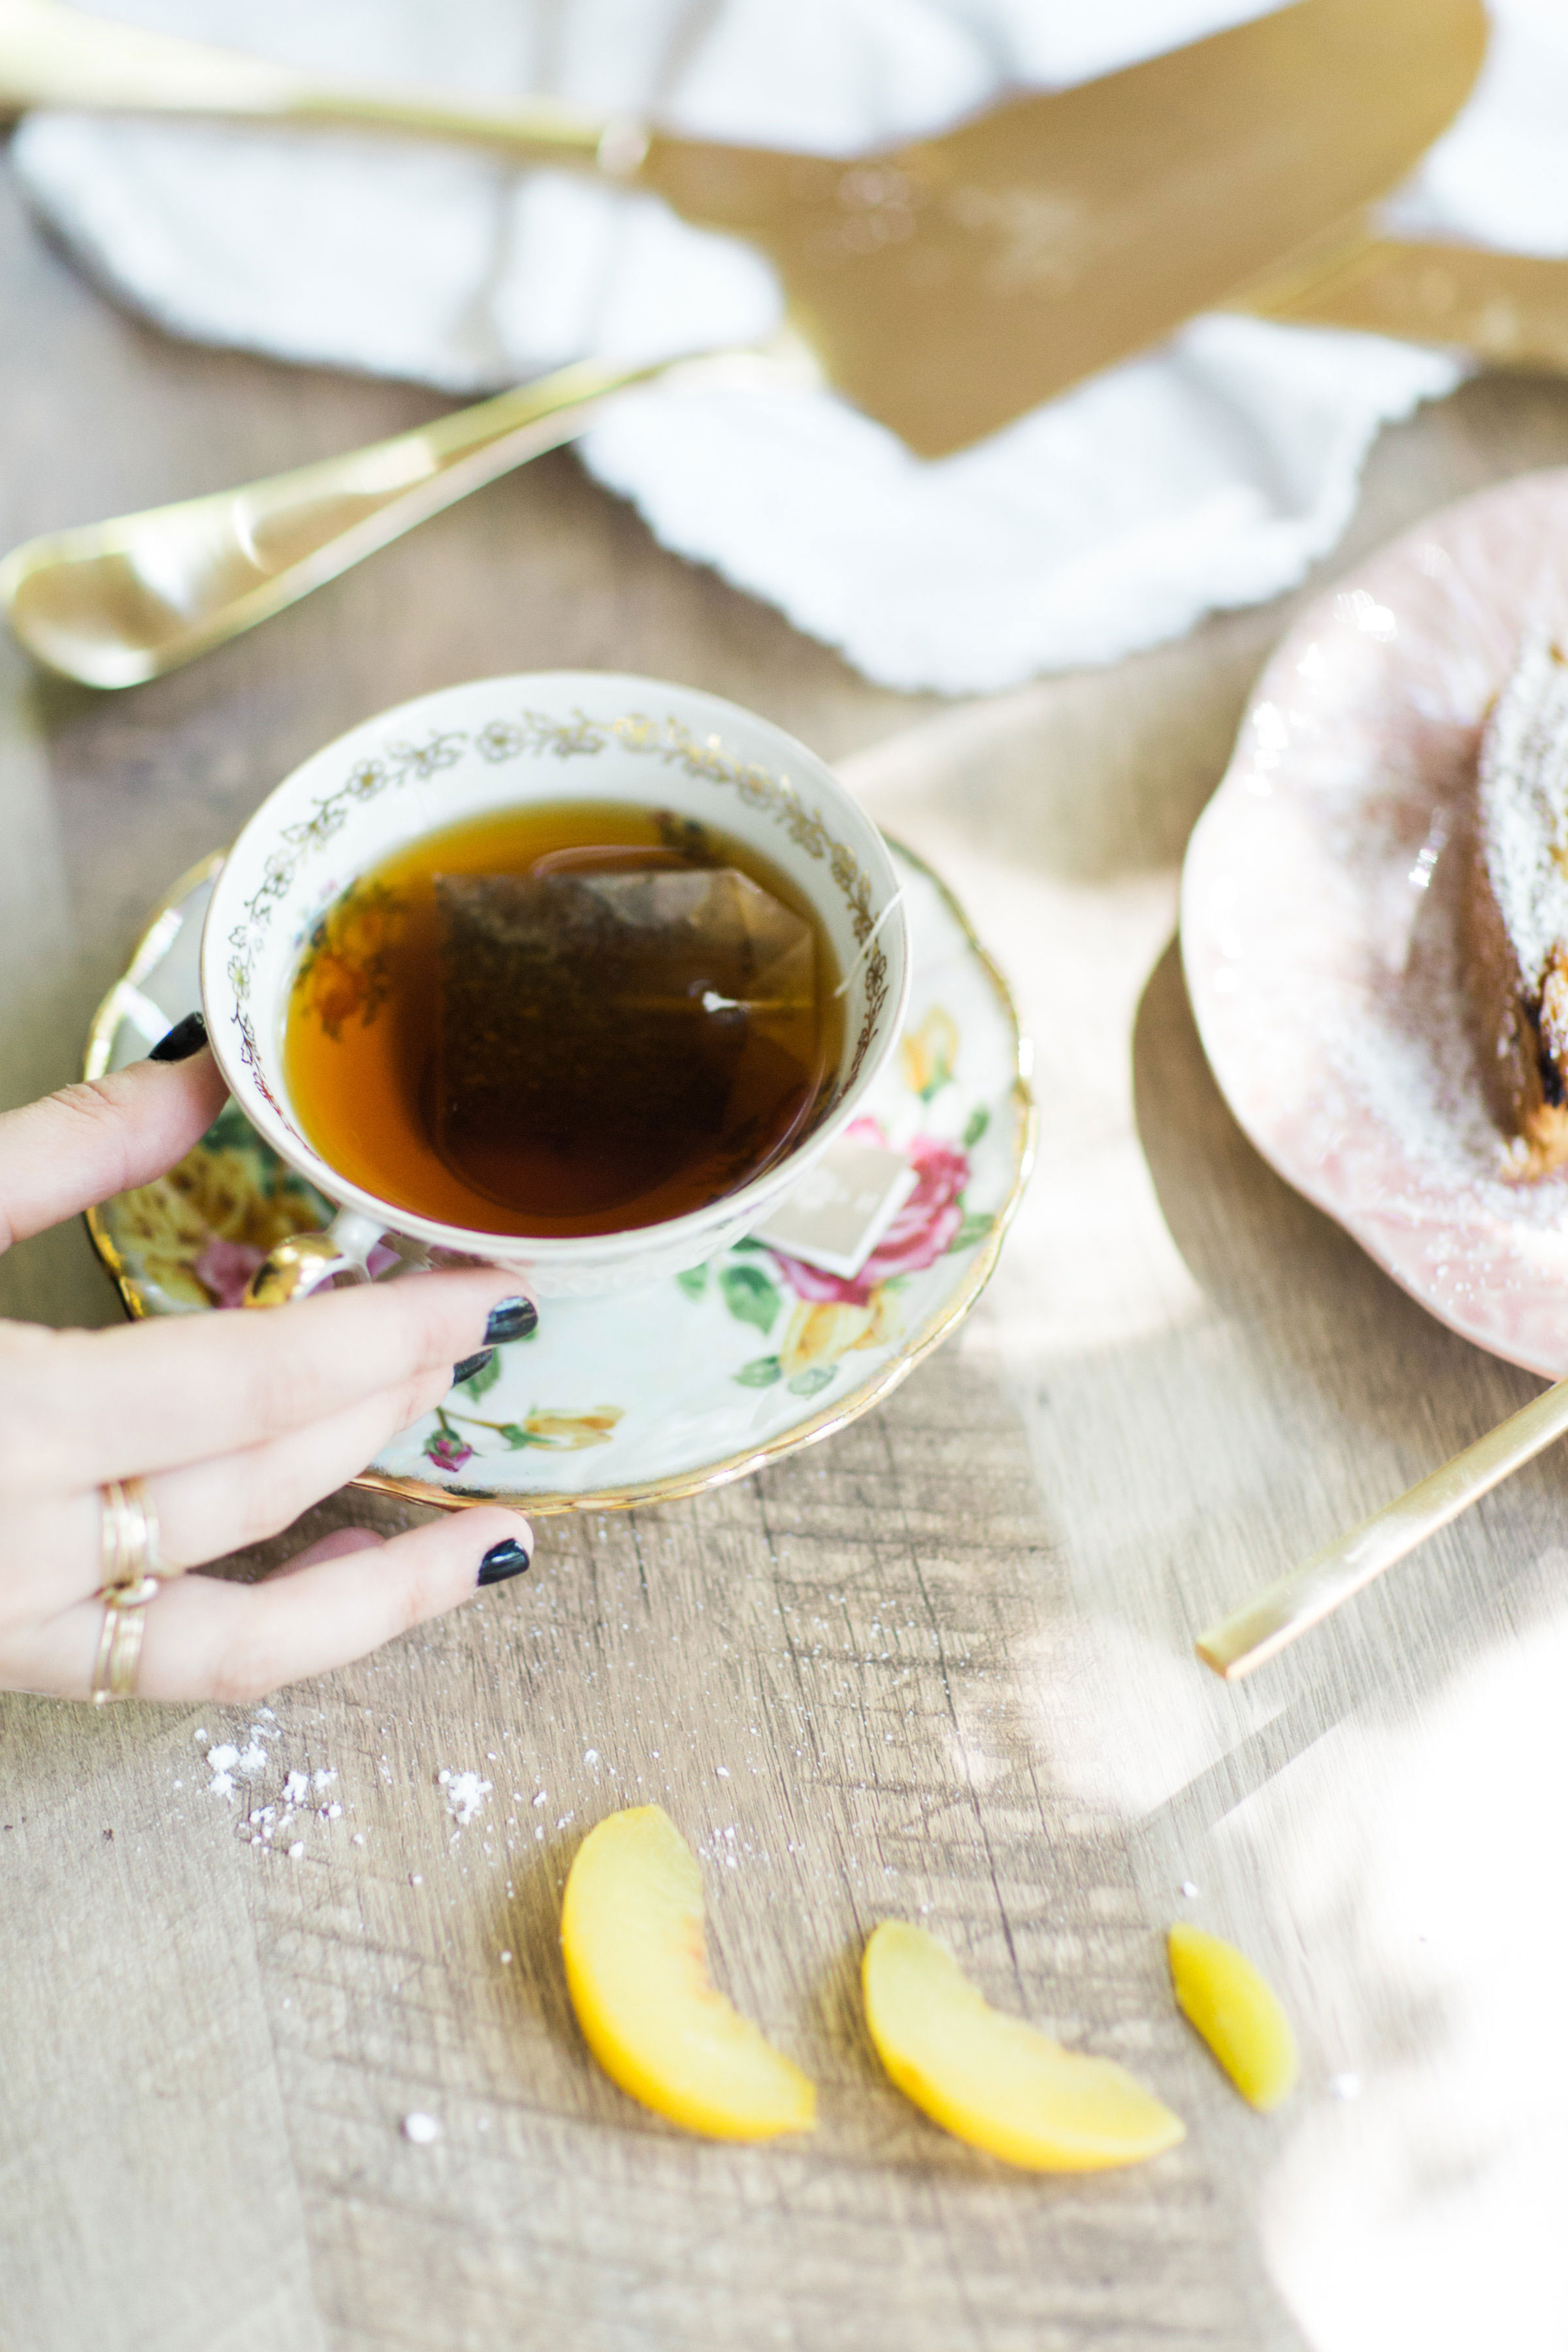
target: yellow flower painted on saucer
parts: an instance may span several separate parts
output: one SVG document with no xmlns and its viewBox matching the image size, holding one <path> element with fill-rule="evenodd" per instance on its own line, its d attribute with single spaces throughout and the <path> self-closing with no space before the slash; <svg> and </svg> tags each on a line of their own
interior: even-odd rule
<svg viewBox="0 0 1568 2352">
<path fill-rule="evenodd" d="M 526 1415 L 521 1425 L 530 1436 L 560 1451 L 574 1451 L 609 1443 L 624 1410 L 615 1406 L 604 1406 L 577 1414 L 538 1409 Z"/>
<path fill-rule="evenodd" d="M 815 1367 L 836 1363 L 847 1350 L 861 1345 L 874 1320 L 870 1307 L 846 1303 L 800 1301 L 794 1310 L 779 1351 L 780 1372 L 787 1380 Z"/>
<path fill-rule="evenodd" d="M 959 1032 L 952 1016 L 940 1007 L 932 1007 L 916 1028 L 905 1034 L 900 1043 L 900 1057 L 905 1081 L 910 1089 L 928 1101 L 952 1077 L 959 1047 Z"/>
<path fill-rule="evenodd" d="M 1115 2062 L 1068 2051 L 1026 2023 L 991 2008 L 940 1944 L 921 1928 L 889 1920 L 875 1929 L 863 1954 L 862 1980 L 868 2024 L 877 2051 L 892 2080 L 921 2109 L 951 2133 L 1018 2167 L 1045 2171 L 1085 2171 L 1130 2165 L 1159 2155 L 1183 2140 L 1185 2129 L 1179 2118 Z"/>
<path fill-rule="evenodd" d="M 902 1331 L 902 1317 L 896 1300 L 885 1285 L 875 1287 L 866 1303 L 797 1301 L 779 1349 L 780 1374 L 787 1381 L 815 1367 L 836 1365 L 847 1352 L 890 1344 Z"/>
<path fill-rule="evenodd" d="M 816 2097 L 813 2084 L 711 1985 L 707 1971 L 700 1874 L 696 1858 L 661 1807 L 646 1805 L 612 1814 L 591 1832 L 573 1862 L 563 1904 L 562 1941 L 569 1993 L 586 2042 L 601 2066 L 627 2095 L 687 2129 L 721 2138 L 755 2140 L 813 2128 Z"/>
<path fill-rule="evenodd" d="M 1183 1921 L 1169 1929 L 1168 1950 L 1176 2002 L 1243 2095 L 1257 2108 L 1268 2111 L 1279 2104 L 1295 2085 L 1299 2072 L 1299 2055 L 1293 2030 L 1275 1993 L 1253 1963 L 1235 1947 Z"/>
</svg>

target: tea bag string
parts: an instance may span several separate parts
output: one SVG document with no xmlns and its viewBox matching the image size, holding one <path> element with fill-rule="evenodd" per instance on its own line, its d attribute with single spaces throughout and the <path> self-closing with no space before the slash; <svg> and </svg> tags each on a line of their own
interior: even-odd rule
<svg viewBox="0 0 1568 2352">
<path fill-rule="evenodd" d="M 900 883 L 887 902 L 863 942 L 856 958 L 833 992 L 836 998 L 844 997 L 867 962 L 874 948 L 879 932 L 904 898 L 904 886 Z"/>
</svg>

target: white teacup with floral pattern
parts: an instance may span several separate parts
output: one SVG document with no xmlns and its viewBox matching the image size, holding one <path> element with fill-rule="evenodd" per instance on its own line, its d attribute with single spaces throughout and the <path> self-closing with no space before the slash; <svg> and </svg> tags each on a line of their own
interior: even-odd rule
<svg viewBox="0 0 1568 2352">
<path fill-rule="evenodd" d="M 895 872 L 878 830 L 819 760 L 770 722 L 710 695 L 634 677 L 589 672 L 522 675 L 443 688 L 369 720 L 309 760 L 274 790 L 242 830 L 216 884 L 202 941 L 202 996 L 214 1051 L 236 1099 L 266 1140 L 341 1210 L 328 1235 L 303 1235 L 269 1257 L 251 1288 L 253 1304 L 279 1304 L 346 1270 L 362 1272 L 380 1244 L 417 1264 L 434 1252 L 489 1260 L 511 1269 L 536 1297 L 593 1296 L 661 1280 L 711 1258 L 763 1222 L 858 1111 L 900 1034 L 909 982 L 908 939 Z M 503 1235 L 442 1223 L 382 1200 L 342 1177 L 308 1141 L 290 1102 L 281 1051 L 285 1012 L 300 952 L 321 915 L 359 875 L 424 835 L 488 812 L 567 798 L 668 807 L 752 845 L 798 886 L 819 917 L 847 988 L 844 1044 L 826 1113 L 803 1142 L 747 1185 L 688 1215 L 623 1233 L 569 1238 Z"/>
</svg>

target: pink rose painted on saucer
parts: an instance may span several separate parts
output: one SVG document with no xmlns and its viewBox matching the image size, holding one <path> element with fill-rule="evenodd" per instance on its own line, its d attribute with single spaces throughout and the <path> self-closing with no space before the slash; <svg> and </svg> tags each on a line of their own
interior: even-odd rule
<svg viewBox="0 0 1568 2352">
<path fill-rule="evenodd" d="M 892 1277 L 925 1270 L 950 1249 L 963 1223 L 963 1193 L 970 1180 L 970 1164 L 966 1154 L 950 1144 L 922 1136 L 907 1147 L 907 1155 L 917 1172 L 917 1185 L 855 1280 L 836 1276 L 775 1252 L 776 1262 L 795 1295 L 806 1300 L 865 1305 L 878 1285 Z M 873 1118 L 853 1121 L 846 1135 L 879 1144 L 887 1142 L 882 1126 Z"/>
<path fill-rule="evenodd" d="M 1279 647 L 1252 698 L 1230 769 L 1192 837 L 1183 880 L 1182 943 L 1188 986 L 1205 1052 L 1234 1113 L 1258 1149 L 1289 1182 L 1340 1222 L 1411 1295 L 1454 1329 L 1504 1358 L 1554 1378 L 1568 1373 L 1568 1170 L 1531 1181 L 1510 1181 L 1503 1139 L 1487 1113 L 1471 1042 L 1457 933 L 1458 886 L 1481 727 L 1530 633 L 1568 629 L 1568 470 L 1518 479 L 1433 517 L 1307 610 Z"/>
</svg>

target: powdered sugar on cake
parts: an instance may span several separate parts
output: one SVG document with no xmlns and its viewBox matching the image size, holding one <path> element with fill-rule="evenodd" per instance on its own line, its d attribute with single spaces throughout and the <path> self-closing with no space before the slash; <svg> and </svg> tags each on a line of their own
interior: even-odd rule
<svg viewBox="0 0 1568 2352">
<path fill-rule="evenodd" d="M 1500 697 L 1483 745 L 1478 794 L 1481 837 L 1489 877 L 1527 986 L 1539 997 L 1552 960 L 1568 942 L 1568 664 L 1547 633 L 1540 630 L 1531 636 Z"/>
</svg>

